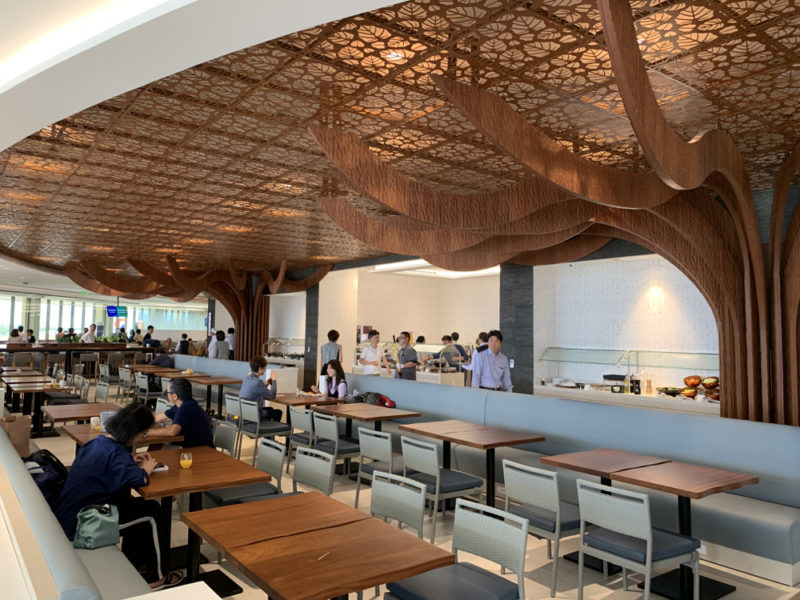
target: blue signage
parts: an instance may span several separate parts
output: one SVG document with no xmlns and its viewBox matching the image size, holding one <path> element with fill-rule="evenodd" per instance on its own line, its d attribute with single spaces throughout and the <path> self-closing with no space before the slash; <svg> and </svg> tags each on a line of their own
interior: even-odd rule
<svg viewBox="0 0 800 600">
<path fill-rule="evenodd" d="M 117 306 L 108 305 L 107 308 L 107 316 L 110 317 L 117 317 L 118 312 L 117 311 Z"/>
</svg>

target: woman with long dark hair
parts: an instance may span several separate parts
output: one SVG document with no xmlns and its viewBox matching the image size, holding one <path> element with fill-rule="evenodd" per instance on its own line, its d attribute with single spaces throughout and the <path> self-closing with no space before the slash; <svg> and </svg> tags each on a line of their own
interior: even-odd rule
<svg viewBox="0 0 800 600">
<path fill-rule="evenodd" d="M 328 377 L 327 386 L 327 395 L 333 398 L 344 398 L 347 394 L 347 385 L 345 379 L 345 375 L 341 364 L 337 359 L 332 359 L 327 364 L 326 369 L 326 373 Z M 325 394 L 325 390 L 319 390 L 318 386 L 312 385 L 312 391 L 317 392 L 321 391 Z"/>
<path fill-rule="evenodd" d="M 143 435 L 154 423 L 153 413 L 143 404 L 131 404 L 118 411 L 106 424 L 107 433 L 90 441 L 80 449 L 73 463 L 58 502 L 56 515 L 69 540 L 75 537 L 78 511 L 89 505 L 112 504 L 118 507 L 120 533 L 122 537 L 122 551 L 153 588 L 166 584 L 173 585 L 181 582 L 182 576 L 176 572 L 164 576 L 161 569 L 159 522 L 161 513 L 159 502 L 131 496 L 131 489 L 148 485 L 150 476 L 157 463 L 147 452 L 133 457 L 128 449 L 143 439 Z"/>
</svg>

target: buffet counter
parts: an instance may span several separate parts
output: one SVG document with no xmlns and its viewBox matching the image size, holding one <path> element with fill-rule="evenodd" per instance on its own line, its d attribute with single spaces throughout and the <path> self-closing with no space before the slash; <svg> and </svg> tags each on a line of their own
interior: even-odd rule
<svg viewBox="0 0 800 600">
<path fill-rule="evenodd" d="M 589 391 L 579 388 L 569 388 L 554 386 L 547 386 L 535 385 L 533 394 L 537 396 L 544 396 L 604 404 L 662 410 L 672 412 L 719 416 L 721 408 L 718 404 L 679 397 L 640 395 L 627 394 L 596 390 Z"/>
</svg>

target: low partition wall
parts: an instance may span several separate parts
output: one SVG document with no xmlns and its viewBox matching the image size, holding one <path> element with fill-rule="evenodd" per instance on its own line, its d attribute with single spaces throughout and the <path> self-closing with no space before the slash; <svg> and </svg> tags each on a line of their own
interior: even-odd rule
<svg viewBox="0 0 800 600">
<path fill-rule="evenodd" d="M 349 389 L 378 392 L 391 398 L 402 408 L 420 411 L 425 419 L 435 420 L 455 418 L 502 428 L 539 433 L 546 436 L 545 442 L 498 451 L 498 461 L 504 456 L 537 465 L 540 454 L 555 454 L 606 447 L 704 465 L 758 476 L 761 483 L 724 494 L 717 494 L 693 503 L 696 534 L 710 544 L 707 559 L 791 585 L 800 581 L 800 468 L 796 465 L 800 451 L 800 428 L 693 414 L 684 414 L 644 408 L 600 404 L 564 398 L 497 392 L 473 388 L 461 388 L 359 375 L 348 374 Z M 654 519 L 662 526 L 676 526 L 676 496 L 647 492 L 651 494 Z M 482 457 L 468 448 L 454 447 L 454 465 L 485 477 Z M 563 472 L 563 496 L 574 500 L 574 473 Z"/>
</svg>

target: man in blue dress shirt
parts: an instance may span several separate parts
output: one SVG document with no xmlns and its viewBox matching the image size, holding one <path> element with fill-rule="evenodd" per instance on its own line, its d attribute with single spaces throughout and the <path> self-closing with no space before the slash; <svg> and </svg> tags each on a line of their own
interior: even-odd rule
<svg viewBox="0 0 800 600">
<path fill-rule="evenodd" d="M 477 348 L 473 356 L 472 367 L 472 387 L 477 387 L 485 389 L 504 391 L 512 391 L 509 362 L 506 356 L 500 353 L 503 337 L 499 330 L 490 330 L 488 334 L 488 345 Z"/>
</svg>

